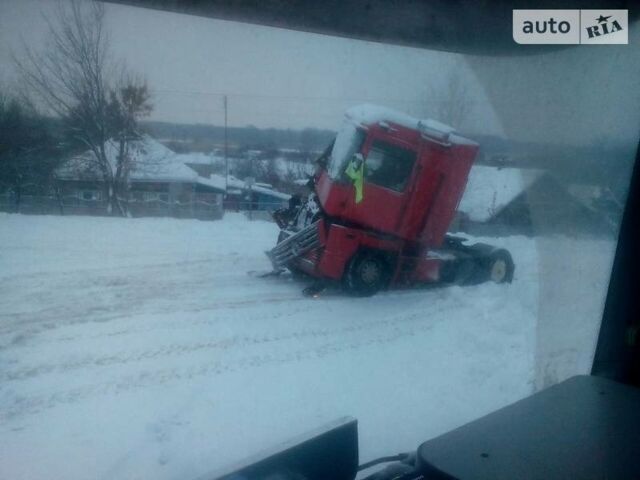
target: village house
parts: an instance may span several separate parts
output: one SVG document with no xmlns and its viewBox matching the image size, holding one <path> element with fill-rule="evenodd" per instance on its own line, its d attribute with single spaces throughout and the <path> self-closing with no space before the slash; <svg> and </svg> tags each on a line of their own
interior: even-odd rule
<svg viewBox="0 0 640 480">
<path fill-rule="evenodd" d="M 218 219 L 222 217 L 224 188 L 207 181 L 194 170 L 183 163 L 175 153 L 151 137 L 146 135 L 142 139 L 132 142 L 130 146 L 130 154 L 132 158 L 132 169 L 129 175 L 128 195 L 121 199 L 132 216 L 167 216 L 185 218 Z M 58 194 L 64 214 L 88 214 L 97 215 L 106 213 L 106 189 L 92 160 L 90 152 L 68 159 L 56 172 Z M 115 169 L 117 148 L 115 143 L 110 141 L 106 146 L 107 157 Z"/>
<path fill-rule="evenodd" d="M 546 171 L 538 169 L 476 165 L 471 169 L 467 185 L 451 230 L 480 235 L 501 235 L 578 234 L 609 235 L 616 229 L 605 212 L 592 206 L 579 196 L 574 195 L 571 188 L 562 184 Z"/>
<path fill-rule="evenodd" d="M 244 181 L 230 175 L 225 179 L 224 175 L 212 174 L 208 180 L 213 184 L 222 188 L 226 187 L 227 194 L 224 201 L 225 210 L 238 211 L 263 211 L 261 212 L 273 211 L 287 206 L 291 195 L 276 190 L 269 184 L 258 182 Z"/>
</svg>

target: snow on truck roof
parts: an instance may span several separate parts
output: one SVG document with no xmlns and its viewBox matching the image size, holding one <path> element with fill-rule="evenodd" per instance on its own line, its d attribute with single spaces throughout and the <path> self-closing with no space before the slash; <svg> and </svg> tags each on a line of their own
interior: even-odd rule
<svg viewBox="0 0 640 480">
<path fill-rule="evenodd" d="M 356 123 L 364 125 L 369 125 L 384 122 L 390 122 L 408 128 L 421 131 L 429 136 L 441 137 L 446 141 L 457 144 L 474 145 L 478 144 L 457 134 L 455 128 L 432 119 L 420 119 L 398 111 L 386 107 L 369 104 L 362 104 L 348 109 L 345 114 L 346 118 Z"/>
</svg>

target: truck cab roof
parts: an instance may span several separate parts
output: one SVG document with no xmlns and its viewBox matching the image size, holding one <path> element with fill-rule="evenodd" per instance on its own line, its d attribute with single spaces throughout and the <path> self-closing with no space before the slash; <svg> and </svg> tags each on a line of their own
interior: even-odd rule
<svg viewBox="0 0 640 480">
<path fill-rule="evenodd" d="M 362 104 L 351 108 L 346 111 L 345 116 L 347 119 L 359 126 L 365 127 L 377 124 L 383 126 L 392 126 L 404 128 L 421 132 L 423 137 L 443 143 L 451 143 L 459 145 L 477 145 L 477 143 L 462 136 L 456 132 L 455 128 L 435 120 L 431 119 L 420 119 L 387 107 L 370 104 Z"/>
</svg>

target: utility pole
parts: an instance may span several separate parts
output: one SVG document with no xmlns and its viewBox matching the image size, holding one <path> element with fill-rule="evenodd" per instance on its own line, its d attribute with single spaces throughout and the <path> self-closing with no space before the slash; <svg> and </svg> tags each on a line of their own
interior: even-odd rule
<svg viewBox="0 0 640 480">
<path fill-rule="evenodd" d="M 250 178 L 251 180 L 249 184 L 249 219 L 252 220 L 253 218 L 253 202 L 252 187 L 254 182 L 253 171 L 253 155 L 250 155 Z"/>
<path fill-rule="evenodd" d="M 229 173 L 228 156 L 227 130 L 227 96 L 225 93 L 224 98 L 224 148 L 225 170 L 225 195 L 228 191 L 228 177 Z"/>
</svg>

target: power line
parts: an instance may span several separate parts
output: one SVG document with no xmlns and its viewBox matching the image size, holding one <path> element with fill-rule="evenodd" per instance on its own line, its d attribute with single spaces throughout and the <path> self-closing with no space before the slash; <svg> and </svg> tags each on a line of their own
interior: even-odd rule
<svg viewBox="0 0 640 480">
<path fill-rule="evenodd" d="M 228 127 L 227 122 L 227 112 L 228 106 L 227 97 L 225 94 L 224 99 L 224 148 L 225 170 L 225 191 L 228 191 L 228 177 L 229 173 L 228 156 L 228 144 L 227 131 Z"/>
<path fill-rule="evenodd" d="M 429 102 L 429 100 L 417 99 L 409 99 L 386 97 L 377 97 L 373 98 L 359 97 L 361 98 L 347 97 L 319 96 L 313 95 L 285 95 L 269 94 L 247 93 L 236 93 L 208 92 L 185 90 L 163 89 L 151 89 L 152 92 L 161 93 L 169 93 L 189 95 L 203 95 L 225 97 L 223 96 L 234 97 L 281 99 L 304 100 L 319 100 L 342 101 L 373 102 L 383 101 L 388 102 L 404 103 Z"/>
</svg>

